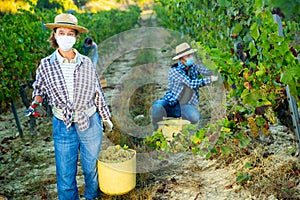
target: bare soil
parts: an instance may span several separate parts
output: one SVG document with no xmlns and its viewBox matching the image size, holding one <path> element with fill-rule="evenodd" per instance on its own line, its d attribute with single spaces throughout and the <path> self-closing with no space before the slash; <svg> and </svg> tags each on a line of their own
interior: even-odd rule
<svg viewBox="0 0 300 200">
<path fill-rule="evenodd" d="M 102 195 L 100 199 L 155 199 L 159 200 L 166 199 L 269 199 L 300 199 L 300 168 L 298 159 L 294 134 L 282 125 L 278 124 L 270 127 L 270 132 L 276 141 L 268 145 L 257 143 L 247 150 L 238 149 L 231 155 L 215 157 L 208 159 L 187 152 L 175 154 L 161 161 L 161 169 L 137 174 L 137 185 L 135 189 L 127 194 L 120 196 L 114 196 Z M 29 119 L 21 113 L 25 108 L 19 107 L 18 112 L 24 133 L 23 140 L 19 136 L 12 113 L 3 114 L 0 118 L 0 186 L 0 195 L 4 195 L 9 199 L 57 199 L 54 152 L 52 135 L 51 118 L 37 118 L 36 135 L 32 136 L 29 130 Z M 78 171 L 77 181 L 81 197 L 83 196 L 84 184 L 80 163 Z M 240 173 L 248 173 L 252 178 L 240 184 L 236 181 Z M 107 148 L 111 142 L 105 135 L 103 141 L 103 148 Z M 251 164 L 252 168 L 245 168 L 245 163 Z"/>
</svg>

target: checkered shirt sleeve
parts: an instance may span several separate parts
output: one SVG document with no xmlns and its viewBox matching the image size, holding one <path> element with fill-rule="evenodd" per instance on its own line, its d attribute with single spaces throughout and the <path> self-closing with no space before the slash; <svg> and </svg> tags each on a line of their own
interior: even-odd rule
<svg viewBox="0 0 300 200">
<path fill-rule="evenodd" d="M 212 71 L 206 68 L 206 67 L 199 64 L 197 64 L 193 66 L 200 75 L 207 76 L 213 75 Z"/>
<path fill-rule="evenodd" d="M 111 116 L 109 109 L 106 102 L 102 88 L 98 77 L 97 81 L 96 92 L 95 103 L 98 109 L 100 115 L 103 120 L 106 120 L 110 118 Z"/>
<path fill-rule="evenodd" d="M 42 75 L 40 68 L 41 67 L 39 67 L 36 72 L 36 80 L 33 84 L 33 86 L 34 90 L 32 94 L 32 98 L 34 98 L 36 96 L 42 96 L 42 97 L 44 100 L 46 96 L 45 79 Z"/>
</svg>

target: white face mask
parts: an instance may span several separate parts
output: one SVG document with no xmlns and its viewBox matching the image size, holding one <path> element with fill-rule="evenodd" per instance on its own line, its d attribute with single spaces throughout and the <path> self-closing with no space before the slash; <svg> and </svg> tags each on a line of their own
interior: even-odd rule
<svg viewBox="0 0 300 200">
<path fill-rule="evenodd" d="M 56 36 L 56 40 L 60 49 L 64 51 L 69 51 L 73 46 L 76 42 L 76 38 L 72 36 Z"/>
</svg>

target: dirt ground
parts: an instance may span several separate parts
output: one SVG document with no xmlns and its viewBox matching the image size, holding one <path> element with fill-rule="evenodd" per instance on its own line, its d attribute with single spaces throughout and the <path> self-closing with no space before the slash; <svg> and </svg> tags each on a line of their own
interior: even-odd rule
<svg viewBox="0 0 300 200">
<path fill-rule="evenodd" d="M 246 162 L 255 163 L 266 170 L 276 171 L 280 174 L 286 172 L 278 170 L 282 165 L 283 167 L 298 165 L 297 156 L 290 153 L 295 149 L 294 136 L 285 127 L 278 124 L 270 129 L 275 138 L 281 138 L 271 145 L 265 146 L 259 146 L 248 156 L 233 159 L 221 157 L 214 159 L 206 159 L 188 152 L 175 154 L 165 160 L 161 160 L 161 168 L 157 170 L 143 173 L 137 173 L 137 184 L 134 190 L 122 196 L 110 196 L 103 194 L 100 199 L 154 199 L 158 200 L 169 199 L 188 199 L 190 200 L 199 199 L 266 199 L 270 200 L 277 199 L 276 194 L 271 194 L 267 191 L 255 194 L 255 189 L 251 188 L 246 185 L 237 184 L 237 180 L 238 172 L 242 172 Z M 32 136 L 29 130 L 27 117 L 22 115 L 23 108 L 19 108 L 18 112 L 24 133 L 24 138 L 20 139 L 12 113 L 0 115 L 0 148 L 1 152 L 0 161 L 0 195 L 4 195 L 9 199 L 57 199 L 53 142 L 51 135 L 51 117 L 41 118 L 37 120 L 36 135 Z M 287 180 L 285 184 L 291 184 L 292 189 L 287 197 L 281 199 L 298 199 L 300 192 L 300 185 L 298 180 L 294 176 Z M 79 163 L 79 167 L 77 179 L 80 193 L 82 197 L 84 187 L 83 178 Z M 261 151 L 268 151 L 270 155 L 262 160 Z M 264 173 L 260 172 L 260 176 L 269 176 L 272 172 Z M 251 179 L 246 183 L 251 185 Z M 284 187 L 278 189 L 284 191 Z"/>
</svg>

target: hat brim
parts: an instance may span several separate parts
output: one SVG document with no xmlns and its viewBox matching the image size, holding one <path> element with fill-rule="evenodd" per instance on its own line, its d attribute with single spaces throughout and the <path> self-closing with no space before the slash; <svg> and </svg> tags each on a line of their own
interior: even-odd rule
<svg viewBox="0 0 300 200">
<path fill-rule="evenodd" d="M 88 31 L 89 30 L 81 26 L 77 25 L 61 24 L 52 23 L 48 23 L 44 25 L 46 26 L 46 27 L 51 29 L 58 28 L 68 28 L 76 30 L 81 33 L 87 33 Z"/>
<path fill-rule="evenodd" d="M 171 59 L 174 60 L 175 60 L 187 55 L 191 54 L 197 51 L 197 49 L 192 49 L 188 51 L 181 54 L 177 55 L 176 56 Z"/>
</svg>

